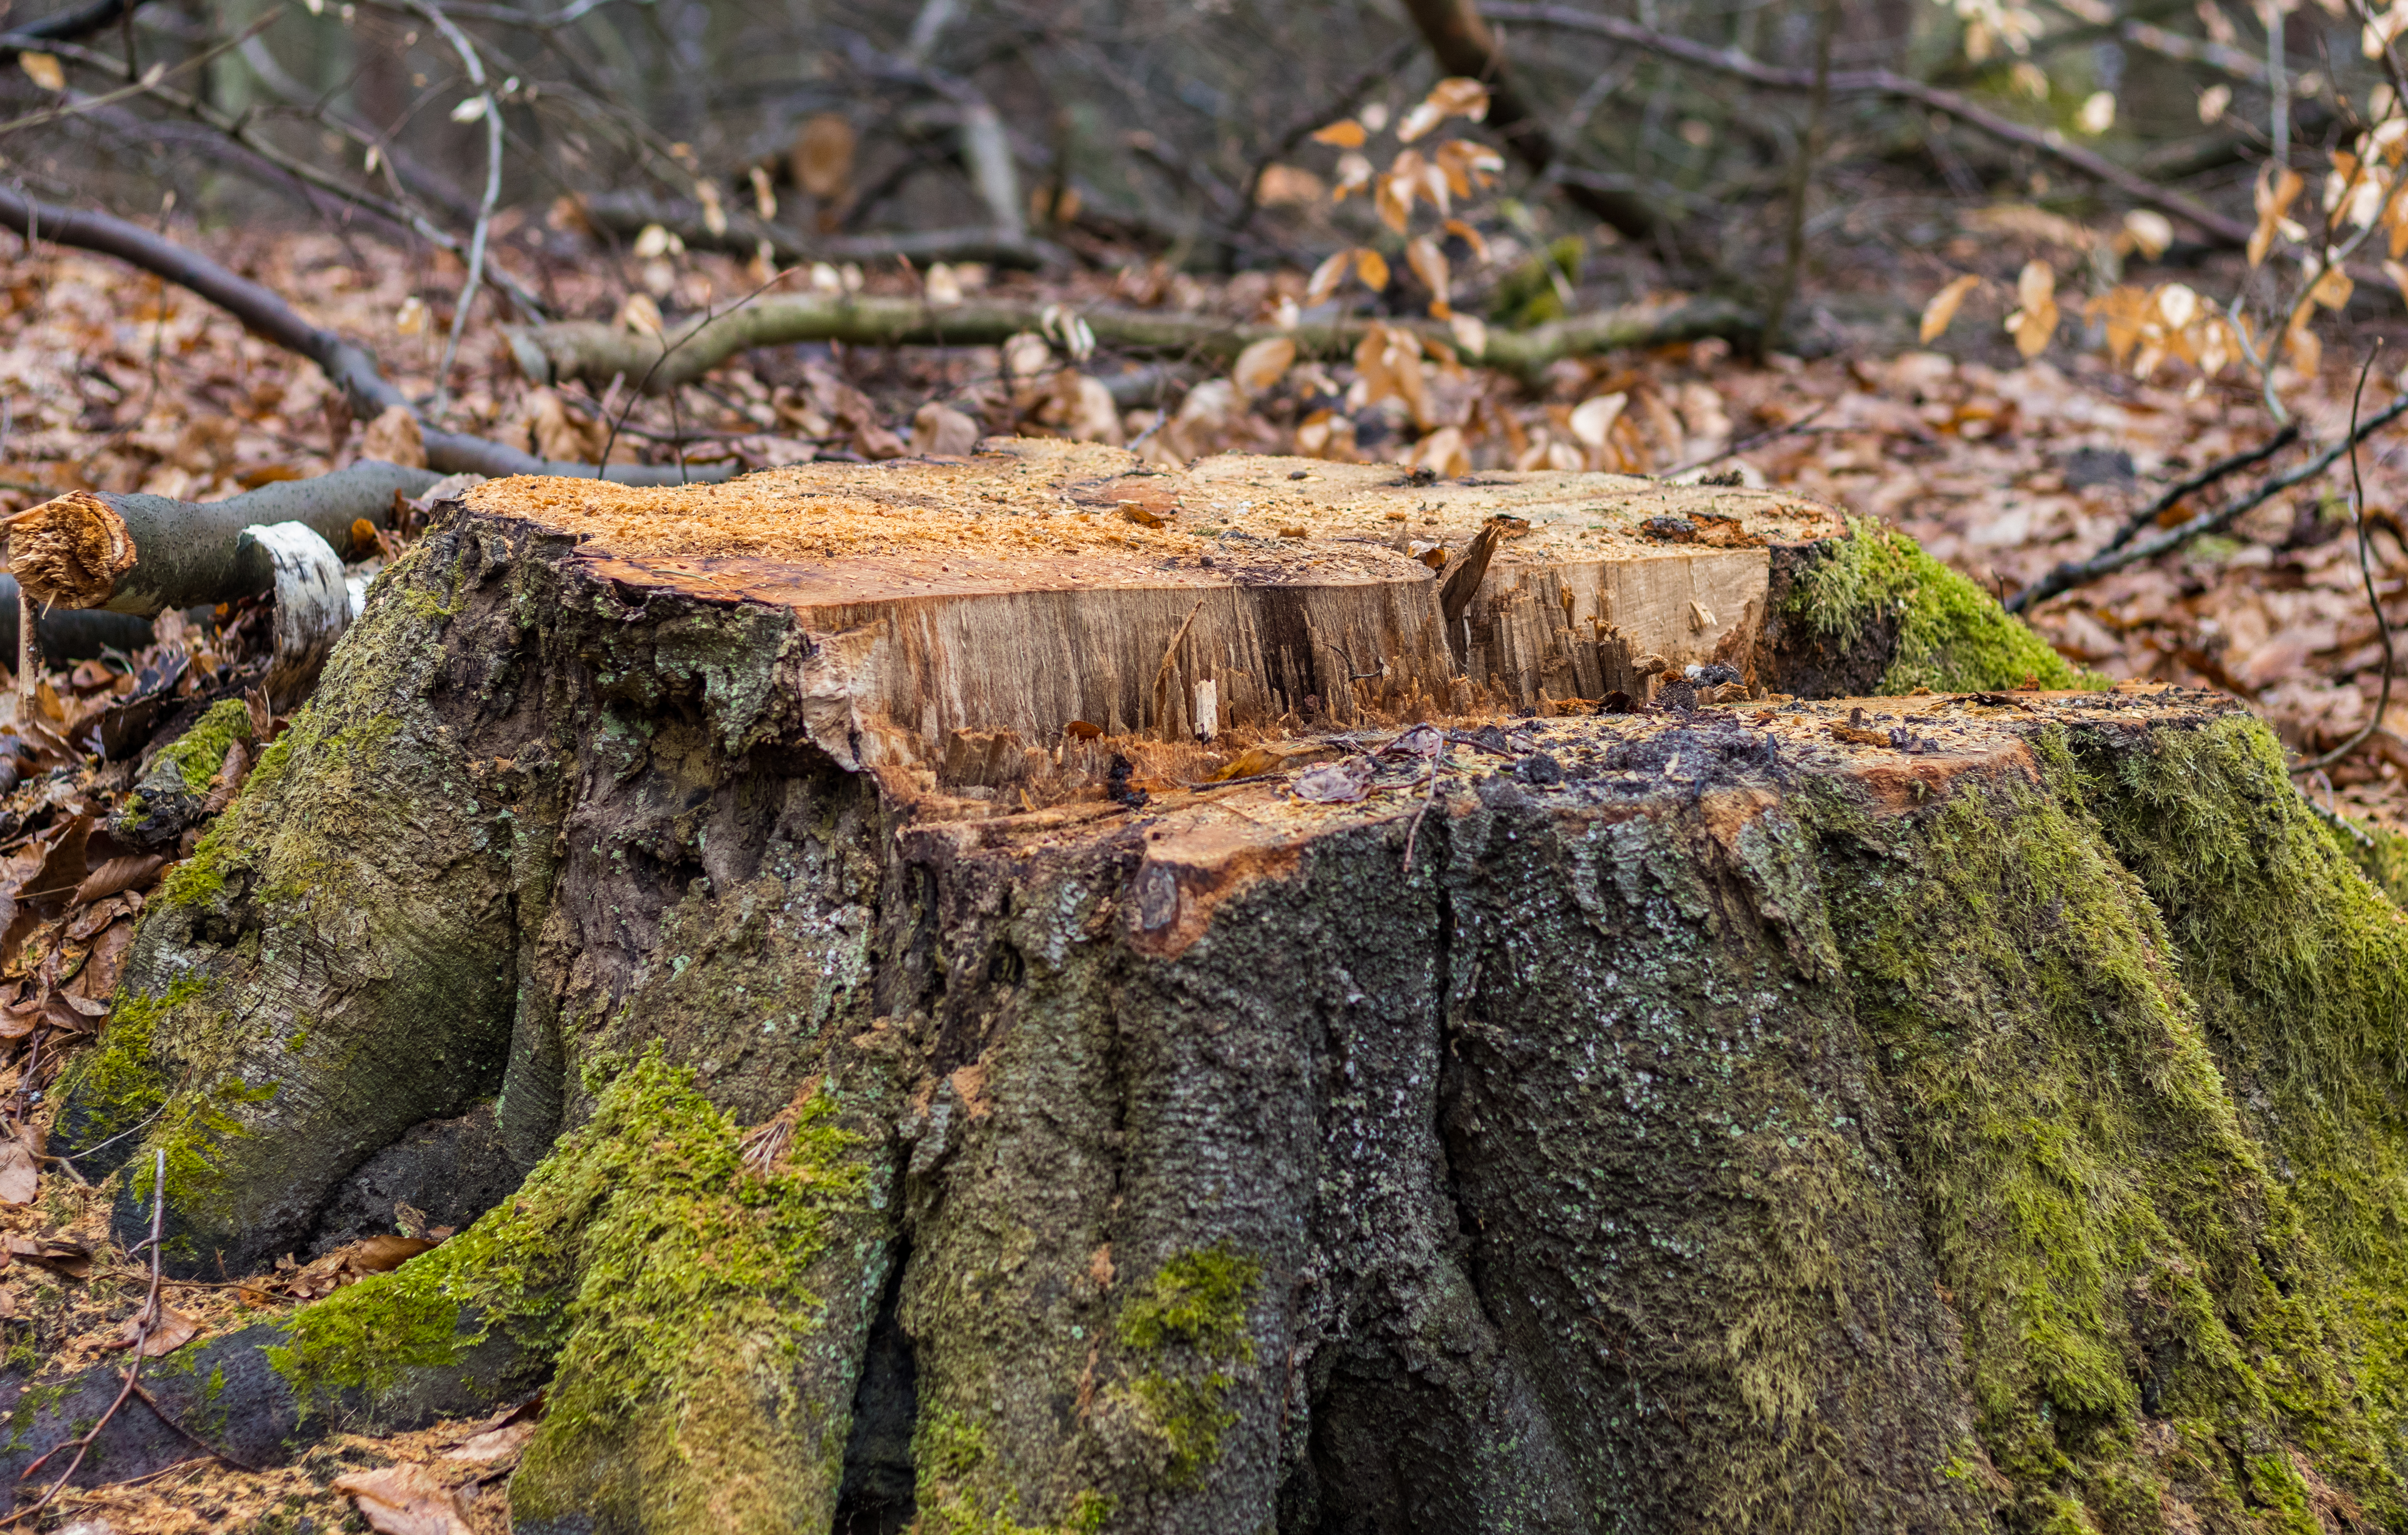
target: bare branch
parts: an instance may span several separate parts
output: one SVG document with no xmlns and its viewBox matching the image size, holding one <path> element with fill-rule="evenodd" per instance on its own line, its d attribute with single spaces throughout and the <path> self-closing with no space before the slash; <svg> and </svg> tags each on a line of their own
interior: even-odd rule
<svg viewBox="0 0 2408 1535">
<path fill-rule="evenodd" d="M 2000 141 L 2032 150 L 2126 194 L 2137 203 L 2185 220 L 2222 245 L 2246 246 L 2251 226 L 2222 214 L 2185 194 L 2162 187 L 2091 151 L 2071 143 L 2057 130 L 2030 128 L 1945 90 L 1883 68 L 1832 73 L 1828 89 L 1839 94 L 1878 94 L 1914 101 L 1955 119 Z M 1684 64 L 1728 75 L 1765 88 L 1807 93 L 1814 89 L 1813 71 L 1770 65 L 1741 52 L 1664 34 L 1622 19 L 1555 4 L 1499 0 L 1487 8 L 1494 18 L 1587 33 L 1642 48 Z M 2386 280 L 2374 274 L 2367 280 L 2385 285 Z"/>
<path fill-rule="evenodd" d="M 2403 395 L 2389 407 L 2358 424 L 2343 439 L 2295 468 L 2267 479 L 2253 490 L 2220 508 L 2199 514 L 2153 538 L 2103 553 L 2086 561 L 2060 565 L 2004 605 L 2011 612 L 2023 613 L 2039 603 L 2119 569 L 2173 551 L 2200 536 L 2223 531 L 2247 512 L 2287 489 L 2317 477 L 2362 440 L 2408 412 L 2408 395 Z"/>
<path fill-rule="evenodd" d="M 40 240 L 107 254 L 172 281 L 229 312 L 258 336 L 313 362 L 351 402 L 356 415 L 370 419 L 394 405 L 418 409 L 382 373 L 377 357 L 364 347 L 307 322 L 276 293 L 137 224 L 112 216 L 38 203 L 11 189 L 0 187 L 0 226 L 14 230 L 33 243 Z M 591 475 L 594 466 L 549 462 L 500 442 L 431 428 L 423 431 L 430 466 L 448 473 Z M 676 471 L 647 466 L 613 466 L 607 477 L 624 483 L 667 483 Z"/>
</svg>

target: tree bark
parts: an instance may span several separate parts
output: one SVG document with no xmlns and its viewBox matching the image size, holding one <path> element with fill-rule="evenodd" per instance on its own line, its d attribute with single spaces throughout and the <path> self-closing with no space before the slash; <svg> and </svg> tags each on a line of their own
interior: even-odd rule
<svg viewBox="0 0 2408 1535">
<path fill-rule="evenodd" d="M 1442 536 L 1498 527 L 1472 613 L 1613 602 L 1608 628 L 1653 645 L 1647 582 L 1674 571 L 1702 610 L 1725 559 L 1759 570 L 1758 623 L 1733 643 L 1758 682 L 2025 663 L 1992 630 L 1935 643 L 1919 551 L 1799 502 L 1721 492 L 1728 546 L 1619 538 L 1654 516 L 1713 530 L 1715 495 L 1580 475 L 1442 487 L 1285 479 L 1333 467 L 1233 459 L 1158 477 L 1102 451 L 1029 446 L 961 465 L 795 472 L 609 503 L 589 486 L 482 486 L 379 581 L 311 702 L 149 910 L 105 1043 L 75 1069 L 53 1144 L 119 1184 L 121 1225 L 148 1224 L 150 1147 L 167 1150 L 170 1267 L 236 1274 L 311 1244 L 370 1155 L 488 1099 L 511 1195 L 437 1250 L 296 1313 L 162 1360 L 180 1421 L 258 1460 L 333 1427 L 404 1427 L 547 1381 L 548 1414 L 509 1489 L 520 1531 L 1049 1528 L 1185 1531 L 2010 1528 L 2295 1499 L 2401 1519 L 2395 1399 L 2361 1383 L 2406 1340 L 2384 1229 L 2408 1142 L 2391 1076 L 2408 990 L 2408 924 L 2301 805 L 2263 727 L 2219 696 L 2125 691 L 1698 706 L 1724 684 L 1656 653 L 1648 713 L 1495 718 L 1483 733 L 1396 730 L 1432 708 L 1505 702 L 1517 672 L 1448 649 L 1434 571 L 1351 531 L 1428 503 Z M 28 1398 L 0 1469 L 69 1434 L 94 1378 Z M 1214 752 L 1154 702 L 1208 681 L 1234 707 Z M 111 1429 L 116 1477 L 187 1453 L 141 1421 Z M 1226 527 L 1205 567 L 1127 509 Z M 1317 736 L 1292 718 L 1309 687 L 1347 732 Z M 1299 520 L 1307 538 L 1240 538 L 1257 518 Z"/>
</svg>

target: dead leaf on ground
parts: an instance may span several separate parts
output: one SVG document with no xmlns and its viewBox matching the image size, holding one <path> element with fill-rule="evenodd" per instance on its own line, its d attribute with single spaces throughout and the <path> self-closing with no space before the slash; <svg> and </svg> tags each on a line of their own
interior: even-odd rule
<svg viewBox="0 0 2408 1535">
<path fill-rule="evenodd" d="M 150 1324 L 147 1337 L 143 1335 L 142 1313 L 125 1322 L 116 1348 L 132 1348 L 139 1341 L 141 1357 L 158 1357 L 173 1352 L 191 1341 L 198 1332 L 197 1321 L 162 1304 L 156 1320 Z"/>
<path fill-rule="evenodd" d="M 89 1277 L 92 1262 L 90 1250 L 79 1242 L 68 1239 L 51 1238 L 33 1239 L 11 1235 L 0 1242 L 11 1260 L 28 1262 L 61 1276 L 79 1281 Z"/>
<path fill-rule="evenodd" d="M 424 1465 L 406 1464 L 371 1470 L 348 1473 L 334 1480 L 333 1489 L 353 1498 L 363 1517 L 379 1535 L 472 1535 L 457 1495 L 444 1485 Z"/>
<path fill-rule="evenodd" d="M 1361 800 L 1369 793 L 1371 772 L 1357 758 L 1348 761 L 1316 766 L 1300 774 L 1294 784 L 1293 792 L 1297 798 L 1315 803 L 1351 803 Z"/>
<path fill-rule="evenodd" d="M 1263 747 L 1250 747 L 1212 775 L 1212 782 L 1224 782 L 1234 779 L 1253 776 L 1270 771 L 1278 767 L 1282 759 L 1278 754 Z"/>
<path fill-rule="evenodd" d="M 38 1168 L 31 1152 L 26 1146 L 13 1139 L 0 1140 L 0 1204 L 23 1205 L 33 1202 L 38 1195 L 39 1182 Z"/>
<path fill-rule="evenodd" d="M 77 886 L 72 898 L 75 905 L 84 905 L 130 889 L 146 885 L 165 867 L 166 859 L 160 854 L 123 854 L 109 859 L 94 869 Z"/>
<path fill-rule="evenodd" d="M 491 1464 L 513 1458 L 537 1430 L 537 1425 L 531 1422 L 518 1422 L 478 1434 L 444 1456 L 445 1459 Z"/>
</svg>

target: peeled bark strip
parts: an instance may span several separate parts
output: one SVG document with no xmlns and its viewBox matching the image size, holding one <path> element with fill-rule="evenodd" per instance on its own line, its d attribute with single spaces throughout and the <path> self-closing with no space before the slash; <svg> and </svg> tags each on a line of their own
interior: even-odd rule
<svg viewBox="0 0 2408 1535">
<path fill-rule="evenodd" d="M 420 495 L 439 479 L 428 470 L 366 461 L 314 479 L 276 482 L 218 501 L 192 503 L 147 494 L 76 491 L 5 520 L 10 572 L 36 602 L 79 609 L 100 609 L 149 617 L 169 609 L 228 602 L 276 587 L 278 567 L 266 546 L 242 537 L 254 524 L 300 523 L 330 545 L 349 548 L 355 521 L 390 526 L 394 497 Z"/>
<path fill-rule="evenodd" d="M 1662 487 L 1575 475 L 1451 487 L 1295 482 L 1258 460 L 1142 477 L 1097 451 L 1029 449 L 971 462 L 778 478 L 620 504 L 591 485 L 484 486 L 379 581 L 310 702 L 148 911 L 103 1045 L 75 1068 L 53 1143 L 91 1176 L 118 1173 L 125 1229 L 147 1218 L 149 1147 L 167 1150 L 170 1264 L 234 1274 L 308 1246 L 380 1149 L 484 1097 L 527 1181 L 459 1238 L 290 1317 L 170 1356 L 223 1384 L 203 1429 L 266 1456 L 336 1426 L 403 1427 L 546 1380 L 550 1411 L 509 1489 L 516 1528 L 580 1533 L 881 1528 L 1109 1531 L 1936 1529 L 2236 1527 L 2273 1505 L 2408 1521 L 2387 1362 L 2408 1349 L 2408 1308 L 2387 1232 L 2408 1214 L 2408 1116 L 2395 1090 L 2408 997 L 2408 924 L 2300 801 L 2262 725 L 2218 696 L 2141 690 L 1803 702 L 1515 720 L 1431 771 L 1406 737 L 1359 800 L 1301 795 L 1304 764 L 1357 761 L 1415 710 L 1442 577 L 1347 530 L 1398 505 L 1469 534 L 1514 506 L 1480 591 L 1652 592 L 1649 562 L 1755 561 L 1770 664 L 1921 669 L 2021 663 L 1971 597 L 1931 585 L 1912 545 L 1781 497 L 1727 504 L 1728 546 L 1615 541 Z M 1386 628 L 1389 679 L 1354 649 L 1347 735 L 1296 734 L 1245 782 L 1188 792 L 1202 750 L 1139 735 L 1165 649 L 1271 739 L 1306 660 Z M 0 1461 L 19 1465 L 75 1426 L 77 1381 L 37 1385 Z M 1116 736 L 1023 738 L 1008 725 L 1118 697 Z M 1229 526 L 1208 567 L 1122 507 Z M 1308 538 L 1238 538 L 1256 514 L 1319 529 Z"/>
<path fill-rule="evenodd" d="M 332 648 L 351 620 L 351 601 L 341 561 L 323 537 L 305 523 L 288 522 L 245 527 L 236 538 L 237 564 L 250 568 L 264 559 L 271 570 L 274 599 L 274 655 L 265 682 L 270 700 L 280 710 L 298 707 L 316 681 Z"/>
</svg>

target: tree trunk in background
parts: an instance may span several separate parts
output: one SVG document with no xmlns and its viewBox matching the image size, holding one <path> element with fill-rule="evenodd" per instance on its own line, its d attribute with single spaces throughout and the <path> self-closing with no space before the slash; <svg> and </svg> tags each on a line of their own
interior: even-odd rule
<svg viewBox="0 0 2408 1535">
<path fill-rule="evenodd" d="M 1542 120 L 1512 82 L 1493 29 L 1480 13 L 1476 0 L 1406 0 L 1406 7 L 1446 74 L 1482 79 L 1490 89 L 1489 122 L 1533 174 L 1545 172 L 1556 158 L 1556 147 Z M 1635 238 L 1652 236 L 1666 222 L 1659 210 L 1640 195 L 1566 181 L 1559 188 L 1568 200 L 1625 236 Z"/>
<path fill-rule="evenodd" d="M 410 1133 L 440 1224 L 525 1181 L 443 1246 L 312 1306 L 160 1361 L 165 1409 L 253 1460 L 336 1427 L 399 1427 L 548 1383 L 547 1416 L 509 1489 L 520 1531 L 889 1530 L 1367 1531 L 2237 1527 L 2277 1506 L 2408 1518 L 2395 1461 L 2408 1298 L 2386 1235 L 2408 1212 L 2408 1116 L 2397 1099 L 2408 926 L 2292 793 L 2263 727 L 2219 697 L 2142 692 L 1741 703 L 1747 684 L 1652 669 L 1653 712 L 1498 719 L 1431 771 L 1432 733 L 1395 741 L 1362 797 L 1361 754 L 1437 690 L 1512 703 L 1514 671 L 1449 651 L 1437 572 L 1344 530 L 1399 506 L 1446 537 L 1512 503 L 1533 531 L 1500 544 L 1465 613 L 1605 601 L 1638 626 L 1668 552 L 1622 534 L 1677 505 L 1697 533 L 1713 496 L 1584 476 L 1351 486 L 1339 467 L 1251 459 L 1154 477 L 1093 450 L 1024 451 L 955 466 L 810 469 L 676 494 L 522 480 L 480 488 L 379 582 L 310 704 L 150 910 L 108 1036 L 70 1082 L 57 1141 L 94 1176 L 120 1169 L 124 1229 L 145 1212 L 152 1145 L 167 1150 L 170 1262 L 233 1274 L 340 1235 L 366 1164 Z M 1739 543 L 1675 547 L 1704 609 L 1719 559 L 1756 565 L 1756 616 L 1733 651 L 1764 681 L 2023 663 L 1895 541 L 1768 496 L 1729 516 Z M 116 1387 L 107 1370 L 31 1398 L 0 1466 L 20 1467 Z M 107 1476 L 191 1453 L 148 1417 L 111 1425 Z M 1198 791 L 1197 682 L 1215 697 L 1238 783 Z M 1209 567 L 1142 515 L 1222 525 Z M 1310 688 L 1351 739 L 1280 725 Z M 1120 710 L 1101 739 L 1044 717 Z M 1677 615 L 1693 647 L 1736 621 Z M 1604 624 L 1585 665 L 1641 631 Z M 1855 610 L 1818 627 L 1799 595 Z M 1310 538 L 1240 537 L 1294 516 Z"/>
</svg>

